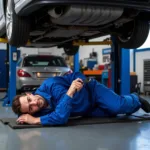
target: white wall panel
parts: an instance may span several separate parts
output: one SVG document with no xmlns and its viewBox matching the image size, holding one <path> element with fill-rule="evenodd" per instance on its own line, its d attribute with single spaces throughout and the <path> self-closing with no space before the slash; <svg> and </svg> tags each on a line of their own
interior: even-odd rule
<svg viewBox="0 0 150 150">
<path fill-rule="evenodd" d="M 0 49 L 6 50 L 6 44 L 0 43 Z"/>
<path fill-rule="evenodd" d="M 136 55 L 136 63 L 135 61 L 136 65 L 136 72 L 138 76 L 138 82 L 141 82 L 142 83 L 141 88 L 142 93 L 143 91 L 143 79 L 144 81 L 143 76 L 143 70 L 144 72 L 143 67 L 143 60 L 146 59 L 150 59 L 150 51 L 145 51 L 141 52 L 137 52 Z"/>
</svg>

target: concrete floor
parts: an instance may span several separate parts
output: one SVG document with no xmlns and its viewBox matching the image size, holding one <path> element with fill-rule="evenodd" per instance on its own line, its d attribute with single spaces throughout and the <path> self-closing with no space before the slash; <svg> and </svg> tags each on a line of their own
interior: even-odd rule
<svg viewBox="0 0 150 150">
<path fill-rule="evenodd" d="M 3 125 L 0 121 L 0 150 L 51 150 L 107 150 L 150 150 L 150 121 L 142 121 L 144 122 L 124 123 L 107 124 L 93 125 L 89 125 L 69 127 L 52 127 L 48 128 L 30 129 L 26 129 L 14 130 L 6 125 Z M 15 117 L 10 108 L 2 107 L 2 101 L 0 104 L 0 117 Z M 147 97 L 148 101 L 150 98 Z M 0 93 L 1 97 L 3 97 Z"/>
</svg>

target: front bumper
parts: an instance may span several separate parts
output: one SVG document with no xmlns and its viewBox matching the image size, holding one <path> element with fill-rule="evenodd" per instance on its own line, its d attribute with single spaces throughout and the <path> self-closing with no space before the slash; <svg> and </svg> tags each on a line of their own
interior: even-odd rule
<svg viewBox="0 0 150 150">
<path fill-rule="evenodd" d="M 53 6 L 59 5 L 57 6 L 64 5 L 91 5 L 102 6 L 119 7 L 124 7 L 137 9 L 141 10 L 150 11 L 150 2 L 148 2 L 148 0 L 143 1 L 137 0 L 138 1 L 126 0 L 21 0 L 15 4 L 15 10 L 18 15 L 21 15 L 26 16 L 39 9 L 44 6 L 51 5 L 49 6 L 55 5 Z"/>
</svg>

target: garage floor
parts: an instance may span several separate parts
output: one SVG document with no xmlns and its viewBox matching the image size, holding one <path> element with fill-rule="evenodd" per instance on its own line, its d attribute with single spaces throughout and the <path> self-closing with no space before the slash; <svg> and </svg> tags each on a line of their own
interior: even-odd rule
<svg viewBox="0 0 150 150">
<path fill-rule="evenodd" d="M 3 125 L 0 121 L 0 150 L 51 150 L 107 150 L 150 150 L 150 121 L 143 121 L 145 122 L 123 123 L 93 125 L 89 125 L 69 127 L 52 127 L 48 128 L 30 129 L 26 129 L 14 130 L 6 125 Z M 11 117 L 16 116 L 12 113 L 11 108 L 2 107 L 2 102 L 0 102 L 0 117 Z M 150 101 L 150 97 L 146 97 L 149 101 Z M 0 92 L 0 97 L 4 97 L 3 96 Z"/>
</svg>

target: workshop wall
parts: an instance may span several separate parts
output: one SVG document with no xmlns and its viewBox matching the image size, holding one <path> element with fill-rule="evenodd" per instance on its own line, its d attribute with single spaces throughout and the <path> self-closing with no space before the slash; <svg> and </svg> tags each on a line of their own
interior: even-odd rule
<svg viewBox="0 0 150 150">
<path fill-rule="evenodd" d="M 89 58 L 90 54 L 91 53 L 93 52 L 91 51 L 97 52 L 97 58 L 98 64 L 103 64 L 103 60 L 102 49 L 106 48 L 110 48 L 109 44 L 107 47 L 107 45 L 103 45 L 101 46 L 80 46 L 79 53 L 79 60 L 82 60 L 80 59 L 84 60 L 85 58 Z"/>
<path fill-rule="evenodd" d="M 6 44 L 4 44 L 0 43 L 0 49 L 6 50 Z"/>
<path fill-rule="evenodd" d="M 64 53 L 63 49 L 57 49 L 57 47 L 47 48 L 26 48 L 22 47 L 20 48 L 21 50 L 21 54 L 25 54 L 23 53 L 28 54 L 48 54 L 62 56 L 63 52 Z"/>
<path fill-rule="evenodd" d="M 132 48 L 130 51 L 130 72 L 131 72 L 135 71 L 133 69 L 133 53 L 134 55 L 133 50 Z"/>
<path fill-rule="evenodd" d="M 143 84 L 144 78 L 143 74 L 144 76 L 144 71 L 143 67 L 144 63 L 143 64 L 145 58 L 146 59 L 150 59 L 150 51 L 144 51 L 140 52 L 136 52 L 135 57 L 136 57 L 135 66 L 135 71 L 138 77 L 138 82 L 141 82 L 141 92 L 144 92 L 143 88 L 144 86 Z M 150 48 L 150 42 L 149 44 L 150 38 L 150 31 L 147 39 L 143 45 L 136 50 L 140 49 L 149 48 Z"/>
<path fill-rule="evenodd" d="M 54 47 L 50 48 L 39 48 L 38 51 L 39 55 L 41 52 L 41 54 L 44 53 L 47 54 L 45 53 L 49 53 L 53 55 L 62 56 L 62 55 L 64 52 L 63 48 L 59 48 L 59 50 L 57 47 Z"/>
<path fill-rule="evenodd" d="M 95 52 L 97 53 L 97 64 L 100 65 L 104 64 L 103 59 L 103 57 L 102 50 L 106 48 L 111 48 L 111 46 L 109 45 L 98 45 L 100 46 L 96 45 L 97 46 L 92 45 L 90 46 L 80 46 L 79 53 L 79 60 L 82 60 L 84 65 L 85 65 L 88 59 L 89 57 L 90 59 L 90 53 Z M 107 38 L 110 38 L 110 36 L 102 36 L 104 37 L 96 38 L 89 41 L 102 41 Z"/>
<path fill-rule="evenodd" d="M 141 52 L 136 52 L 135 56 L 136 54 L 135 58 L 136 56 L 136 63 L 135 61 L 136 67 L 135 69 L 137 70 L 135 70 L 138 76 L 138 82 L 141 82 L 141 92 L 145 92 L 143 90 L 143 85 L 144 87 L 143 83 L 144 79 L 143 73 L 144 75 L 144 70 L 143 65 L 144 59 L 150 59 L 150 51 L 145 51 Z"/>
</svg>

